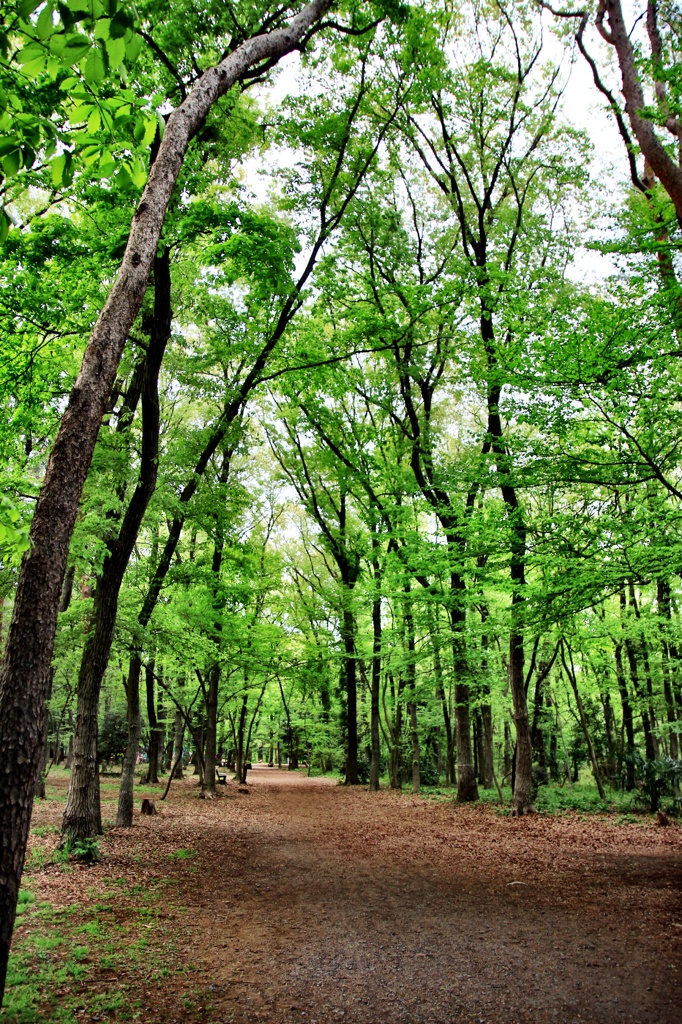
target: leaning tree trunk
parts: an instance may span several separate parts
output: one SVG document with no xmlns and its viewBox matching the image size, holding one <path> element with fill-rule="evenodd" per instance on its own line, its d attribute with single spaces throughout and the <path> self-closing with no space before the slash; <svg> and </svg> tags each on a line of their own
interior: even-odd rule
<svg viewBox="0 0 682 1024">
<path fill-rule="evenodd" d="M 215 67 L 204 73 L 168 121 L 160 147 L 132 223 L 121 269 L 86 349 L 80 371 L 53 446 L 31 526 L 31 548 L 23 560 L 0 678 L 0 1000 L 2 996 L 27 842 L 42 741 L 42 715 L 48 689 L 59 600 L 69 545 L 85 480 L 126 339 L 141 305 L 169 203 L 190 142 L 216 100 L 225 95 L 252 66 L 273 62 L 294 49 L 329 7 L 332 0 L 313 0 L 284 27 L 246 40 Z"/>
<path fill-rule="evenodd" d="M 126 685 L 127 707 L 128 741 L 123 763 L 116 823 L 117 827 L 131 827 L 133 823 L 134 797 L 134 774 L 138 756 L 141 731 L 140 704 L 140 683 L 141 661 L 137 652 L 131 657 L 128 678 Z"/>
<path fill-rule="evenodd" d="M 97 766 L 98 712 L 101 687 L 107 668 L 115 630 L 120 587 L 146 511 L 157 482 L 160 421 L 158 382 L 161 365 L 171 330 L 171 303 L 170 252 L 168 248 L 154 260 L 154 306 L 149 343 L 145 360 L 140 390 L 142 402 L 142 441 L 138 481 L 127 508 L 117 536 L 108 541 L 108 553 L 95 589 L 93 623 L 84 648 L 78 680 L 78 706 L 74 747 L 74 763 L 62 825 L 62 843 L 101 834 L 100 794 Z M 137 402 L 135 397 L 131 403 L 131 414 Z"/>
</svg>

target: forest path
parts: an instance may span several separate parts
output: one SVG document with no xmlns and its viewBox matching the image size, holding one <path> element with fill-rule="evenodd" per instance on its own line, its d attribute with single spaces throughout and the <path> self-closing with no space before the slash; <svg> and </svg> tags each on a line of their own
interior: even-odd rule
<svg viewBox="0 0 682 1024">
<path fill-rule="evenodd" d="M 211 1011 L 216 1021 L 387 1024 L 396 1022 L 566 1024 L 579 1021 L 680 1024 L 682 985 L 682 829 L 617 824 L 617 818 L 587 819 L 572 815 L 511 820 L 486 807 L 459 807 L 387 792 L 374 794 L 276 770 L 256 769 L 249 773 L 249 796 L 229 786 L 224 798 L 204 804 L 194 842 L 202 881 L 189 874 L 178 880 L 193 932 L 188 951 L 212 976 Z M 196 802 L 186 791 L 171 802 L 172 816 L 196 827 Z"/>
</svg>

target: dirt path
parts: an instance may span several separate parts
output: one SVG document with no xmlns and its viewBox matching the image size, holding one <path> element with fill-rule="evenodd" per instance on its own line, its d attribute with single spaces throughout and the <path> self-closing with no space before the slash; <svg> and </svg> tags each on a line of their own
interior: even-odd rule
<svg viewBox="0 0 682 1024">
<path fill-rule="evenodd" d="M 251 772 L 251 794 L 239 799 L 239 820 L 225 821 L 218 802 L 197 848 L 212 868 L 214 884 L 194 911 L 201 960 L 211 964 L 215 985 L 214 1005 L 226 1020 L 392 1022 L 518 1022 L 627 1021 L 678 1024 L 682 1017 L 682 830 L 585 823 L 575 817 L 513 821 L 484 808 L 455 808 L 387 793 L 376 796 L 281 772 Z"/>
<path fill-rule="evenodd" d="M 180 955 L 199 967 L 203 989 L 191 1008 L 179 990 L 141 992 L 146 1020 L 228 1022 L 391 1024 L 483 1022 L 487 1024 L 568 1024 L 572 1022 L 678 1024 L 682 1018 L 682 829 L 616 823 L 617 818 L 544 817 L 514 820 L 485 807 L 460 807 L 389 793 L 375 794 L 263 768 L 250 773 L 248 795 L 230 785 L 218 801 L 198 801 L 191 780 L 176 788 L 161 816 L 109 834 L 108 871 L 127 860 L 133 870 L 144 849 L 148 871 L 169 874 L 168 850 L 190 846 L 195 856 L 174 862 L 171 896 L 185 908 L 176 925 Z M 70 883 L 85 891 L 87 874 Z"/>
</svg>

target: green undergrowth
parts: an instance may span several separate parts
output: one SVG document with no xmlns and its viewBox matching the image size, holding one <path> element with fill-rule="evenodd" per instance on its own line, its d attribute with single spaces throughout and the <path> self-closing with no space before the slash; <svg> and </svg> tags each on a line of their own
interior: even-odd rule
<svg viewBox="0 0 682 1024">
<path fill-rule="evenodd" d="M 613 824 L 649 823 L 653 817 L 648 811 L 642 795 L 639 791 L 625 792 L 606 788 L 606 799 L 602 801 L 595 784 L 588 780 L 581 780 L 571 786 L 555 784 L 540 786 L 534 801 L 534 806 L 539 813 L 558 815 L 569 813 L 600 815 Z M 492 805 L 499 814 L 506 815 L 511 814 L 512 792 L 510 786 L 502 786 L 503 801 L 501 805 L 497 789 L 479 789 L 479 803 Z M 422 788 L 420 795 L 424 798 L 441 802 L 456 802 L 456 787 L 435 786 Z M 673 801 L 663 809 L 673 817 L 678 811 Z M 406 786 L 402 792 L 410 792 Z"/>
<path fill-rule="evenodd" d="M 96 890 L 88 889 L 88 901 L 64 907 L 55 907 L 50 902 L 37 900 L 32 889 L 33 880 L 20 892 L 16 931 L 9 963 L 5 999 L 0 1015 L 1 1024 L 77 1024 L 86 1008 L 89 1018 L 124 1022 L 144 1019 L 140 988 L 162 986 L 165 980 L 191 970 L 182 962 L 172 930 L 163 929 L 163 917 L 168 905 L 165 880 L 132 885 L 125 879 L 109 878 Z"/>
</svg>

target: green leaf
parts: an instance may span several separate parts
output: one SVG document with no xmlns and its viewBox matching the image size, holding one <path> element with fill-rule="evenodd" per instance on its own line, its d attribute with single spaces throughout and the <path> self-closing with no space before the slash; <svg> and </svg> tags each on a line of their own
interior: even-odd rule
<svg viewBox="0 0 682 1024">
<path fill-rule="evenodd" d="M 25 64 L 23 68 L 25 74 L 30 77 L 36 77 L 45 69 L 46 61 L 46 55 L 44 54 Z"/>
<path fill-rule="evenodd" d="M 54 30 L 51 4 L 47 4 L 39 16 L 35 27 L 36 33 L 39 39 L 44 40 L 48 38 Z"/>
<path fill-rule="evenodd" d="M 88 55 L 85 66 L 84 73 L 85 80 L 90 85 L 102 83 L 106 75 L 106 70 L 103 56 L 99 48 L 93 47 Z"/>
<path fill-rule="evenodd" d="M 10 177 L 17 173 L 22 163 L 22 155 L 20 150 L 16 148 L 6 155 L 1 162 L 4 174 L 8 177 Z"/>
<path fill-rule="evenodd" d="M 17 62 L 21 65 L 25 65 L 30 63 L 41 57 L 45 58 L 45 50 L 42 44 L 36 41 L 32 41 L 20 50 L 16 57 Z"/>
<path fill-rule="evenodd" d="M 4 209 L 0 209 L 0 242 L 4 242 L 7 238 L 11 224 L 9 217 Z"/>
<path fill-rule="evenodd" d="M 75 64 L 79 61 L 90 51 L 92 44 L 90 39 L 83 35 L 77 33 L 68 37 L 62 53 L 62 62 L 66 65 L 71 65 Z"/>
<path fill-rule="evenodd" d="M 136 61 L 142 49 L 143 42 L 142 37 L 135 33 L 130 40 L 125 45 L 126 58 L 128 62 L 132 63 Z"/>
<path fill-rule="evenodd" d="M 132 180 L 134 185 L 139 188 L 145 186 L 147 179 L 147 169 L 141 160 L 136 157 L 133 161 L 130 170 Z"/>
<path fill-rule="evenodd" d="M 52 161 L 50 165 L 50 175 L 52 183 L 57 187 L 63 184 L 66 161 L 66 154 L 61 154 Z"/>
<path fill-rule="evenodd" d="M 39 7 L 42 0 L 24 0 L 19 4 L 18 11 L 20 16 L 23 20 L 27 20 L 34 11 Z"/>
<path fill-rule="evenodd" d="M 124 11 L 119 11 L 111 20 L 109 31 L 110 37 L 113 39 L 123 38 L 128 30 L 133 28 L 133 23 L 129 14 Z"/>
<path fill-rule="evenodd" d="M 80 79 L 73 77 L 68 77 L 61 82 L 59 88 L 63 91 L 68 91 L 80 82 Z"/>
<path fill-rule="evenodd" d="M 110 151 L 103 149 L 100 161 L 99 170 L 102 177 L 107 177 L 114 173 L 116 166 L 116 162 Z"/>
<path fill-rule="evenodd" d="M 119 67 L 125 57 L 125 41 L 121 38 L 111 38 L 106 41 L 106 49 L 109 60 L 110 69 L 114 70 Z"/>
<path fill-rule="evenodd" d="M 157 117 L 154 117 L 147 120 L 145 124 L 144 134 L 142 140 L 142 146 L 145 147 L 150 146 L 155 137 L 158 125 Z"/>
<path fill-rule="evenodd" d="M 121 167 L 117 173 L 115 178 L 116 184 L 120 189 L 129 189 L 133 184 L 132 179 L 128 171 L 125 167 Z"/>
<path fill-rule="evenodd" d="M 88 132 L 91 134 L 96 134 L 99 130 L 101 126 L 101 117 L 99 109 L 96 106 L 92 111 L 88 119 Z"/>
</svg>

